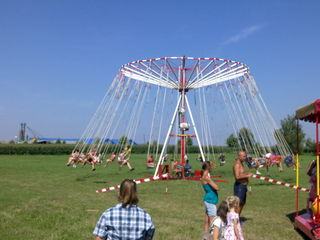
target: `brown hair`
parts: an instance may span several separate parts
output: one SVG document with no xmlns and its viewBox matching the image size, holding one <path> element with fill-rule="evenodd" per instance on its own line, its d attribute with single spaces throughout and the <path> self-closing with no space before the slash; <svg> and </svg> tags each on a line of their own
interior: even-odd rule
<svg viewBox="0 0 320 240">
<path fill-rule="evenodd" d="M 206 160 L 207 161 L 204 161 L 202 165 L 201 176 L 203 176 L 204 171 L 209 169 L 212 165 L 212 163 L 211 162 Z"/>
<path fill-rule="evenodd" d="M 138 202 L 139 201 L 137 195 L 136 184 L 133 180 L 129 179 L 124 179 L 126 180 L 123 180 L 120 186 L 119 200 L 122 204 L 122 208 L 126 208 L 128 204 L 130 206 L 132 205 L 136 205 Z"/>
<path fill-rule="evenodd" d="M 208 169 L 212 166 L 212 163 L 209 161 L 204 161 L 202 165 L 202 171 L 204 171 Z"/>
<path fill-rule="evenodd" d="M 227 217 L 228 207 L 228 203 L 226 201 L 222 201 L 219 206 L 217 210 L 217 216 L 219 216 L 224 223 L 227 223 Z"/>
</svg>

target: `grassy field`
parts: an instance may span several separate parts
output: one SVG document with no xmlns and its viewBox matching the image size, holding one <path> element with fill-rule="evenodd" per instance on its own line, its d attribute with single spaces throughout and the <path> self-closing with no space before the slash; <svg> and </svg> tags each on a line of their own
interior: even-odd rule
<svg viewBox="0 0 320 240">
<path fill-rule="evenodd" d="M 130 172 L 126 167 L 119 171 L 117 163 L 113 163 L 106 168 L 98 166 L 96 171 L 92 172 L 89 166 L 82 168 L 65 167 L 67 156 L 36 156 L 22 155 L 14 156 L 0 155 L 0 239 L 6 240 L 15 239 L 48 239 L 52 240 L 73 239 L 93 239 L 92 231 L 99 217 L 104 210 L 115 205 L 117 201 L 117 191 L 96 194 L 95 190 L 119 184 L 123 178 L 144 178 L 148 175 L 152 175 L 153 170 L 147 170 L 145 166 L 145 156 L 139 155 L 132 155 L 132 161 L 136 171 Z M 155 239 L 200 239 L 203 227 L 204 209 L 202 204 L 203 190 L 199 181 L 175 180 L 171 181 L 163 181 L 145 183 L 138 185 L 139 205 L 150 213 L 156 226 Z M 295 191 L 289 188 L 272 184 L 255 179 L 251 179 L 252 193 L 248 195 L 247 203 L 242 214 L 246 219 L 243 229 L 246 239 L 258 240 L 267 239 L 288 239 L 292 240 L 304 238 L 294 229 L 289 217 L 295 210 Z M 218 183 L 221 188 L 219 195 L 220 201 L 233 193 L 233 186 L 232 165 L 236 155 L 227 155 L 227 164 L 214 170 L 213 175 L 224 175 L 223 179 L 229 180 L 229 183 Z M 275 167 L 270 170 L 271 178 L 295 184 L 295 171 L 285 168 L 284 173 L 278 173 Z M 301 186 L 309 187 L 308 180 L 305 171 L 307 165 L 312 158 L 311 156 L 301 156 Z M 300 209 L 305 209 L 307 193 L 300 192 Z M 200 163 L 195 160 L 196 156 L 189 155 L 193 169 L 200 169 Z M 266 175 L 265 169 L 261 169 L 262 175 Z"/>
</svg>

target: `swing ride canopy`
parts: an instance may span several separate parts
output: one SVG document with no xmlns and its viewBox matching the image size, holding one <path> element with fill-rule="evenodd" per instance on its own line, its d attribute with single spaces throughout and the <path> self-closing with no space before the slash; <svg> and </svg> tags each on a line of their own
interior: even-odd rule
<svg viewBox="0 0 320 240">
<path fill-rule="evenodd" d="M 320 119 L 320 99 L 317 99 L 312 103 L 302 107 L 296 110 L 296 117 L 297 119 L 309 122 L 316 122 L 316 118 L 319 117 Z"/>
<path fill-rule="evenodd" d="M 256 83 L 247 66 L 243 63 L 236 61 L 211 57 L 162 57 L 153 59 L 139 60 L 122 65 L 82 135 L 75 148 L 81 152 L 87 152 L 94 149 L 103 155 L 112 152 L 118 153 L 127 147 L 132 148 L 133 142 L 148 144 L 147 156 L 152 155 L 158 160 L 162 154 L 171 153 L 178 154 L 179 142 L 179 137 L 173 137 L 183 135 L 180 131 L 181 115 L 183 111 L 184 124 L 191 123 L 187 136 L 195 136 L 197 145 L 202 145 L 204 154 L 209 159 L 214 159 L 214 146 L 223 146 L 226 138 L 231 134 L 238 143 L 234 146 L 243 149 L 256 156 L 270 152 L 275 151 L 284 156 L 291 154 L 290 149 L 274 120 L 264 101 Z M 108 139 L 121 139 L 117 144 L 106 141 Z M 89 139 L 94 139 L 93 143 L 88 143 Z"/>
</svg>

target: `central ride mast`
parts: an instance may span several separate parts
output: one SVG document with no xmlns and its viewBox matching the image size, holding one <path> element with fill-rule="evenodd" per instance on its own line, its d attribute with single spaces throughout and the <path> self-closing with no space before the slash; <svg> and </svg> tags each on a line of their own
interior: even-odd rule
<svg viewBox="0 0 320 240">
<path fill-rule="evenodd" d="M 185 55 L 182 59 L 181 65 L 180 74 L 179 90 L 181 97 L 181 103 L 179 113 L 180 118 L 179 125 L 181 133 L 181 147 L 180 151 L 181 157 L 181 162 L 184 167 L 185 164 L 185 160 L 184 162 L 185 157 L 185 153 L 186 137 L 185 132 L 188 127 L 187 128 L 188 124 L 185 121 L 185 111 L 186 113 L 185 106 L 185 98 L 187 90 L 186 87 L 186 78 L 185 59 Z M 182 171 L 182 176 L 184 179 L 184 171 Z"/>
</svg>

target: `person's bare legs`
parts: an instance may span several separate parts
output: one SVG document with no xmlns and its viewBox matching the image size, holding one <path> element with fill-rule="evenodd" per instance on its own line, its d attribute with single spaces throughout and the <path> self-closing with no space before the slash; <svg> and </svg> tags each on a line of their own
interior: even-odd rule
<svg viewBox="0 0 320 240">
<path fill-rule="evenodd" d="M 283 170 L 282 163 L 281 160 L 278 164 L 278 168 L 279 172 L 282 172 Z"/>
<path fill-rule="evenodd" d="M 106 159 L 106 163 L 104 167 L 108 167 L 107 166 L 109 163 L 110 161 L 111 163 L 110 159 Z"/>
<path fill-rule="evenodd" d="M 213 220 L 214 216 L 208 216 L 206 213 L 205 217 L 204 221 L 205 221 L 204 227 L 204 231 L 207 232 L 208 231 L 212 220 Z"/>
<path fill-rule="evenodd" d="M 91 164 L 92 166 L 92 171 L 95 171 L 95 164 L 93 160 Z"/>
<path fill-rule="evenodd" d="M 85 159 L 82 164 L 82 168 L 86 165 L 87 161 Z"/>
</svg>

